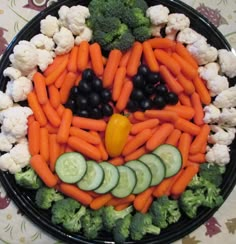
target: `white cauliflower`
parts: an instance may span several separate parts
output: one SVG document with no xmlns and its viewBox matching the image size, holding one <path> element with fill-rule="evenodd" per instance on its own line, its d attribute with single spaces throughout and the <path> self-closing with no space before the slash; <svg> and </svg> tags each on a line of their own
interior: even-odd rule
<svg viewBox="0 0 236 244">
<path fill-rule="evenodd" d="M 216 48 L 210 45 L 204 39 L 200 39 L 198 40 L 192 44 L 187 45 L 187 49 L 196 60 L 199 65 L 204 65 L 208 63 L 213 62 L 217 59 L 218 53 Z"/>
<path fill-rule="evenodd" d="M 208 147 L 207 150 L 206 157 L 206 161 L 210 163 L 214 163 L 222 166 L 229 163 L 230 161 L 230 150 L 228 146 L 227 145 L 215 144 L 214 143 L 213 147 Z"/>
<path fill-rule="evenodd" d="M 7 152 L 9 152 L 10 151 L 12 147 L 12 143 L 8 140 L 8 138 L 4 133 L 0 133 L 0 151 Z"/>
<path fill-rule="evenodd" d="M 231 128 L 225 127 L 224 128 L 216 125 L 211 125 L 211 132 L 214 132 L 210 134 L 208 138 L 208 142 L 212 144 L 230 145 L 234 139 L 235 138 L 235 134 L 236 130 L 235 128 Z"/>
<path fill-rule="evenodd" d="M 211 80 L 212 79 L 216 76 L 218 75 L 220 68 L 219 64 L 215 62 L 210 62 L 212 63 L 209 63 L 205 65 L 198 68 L 198 72 L 201 78 L 207 81 L 207 80 Z"/>
<path fill-rule="evenodd" d="M 176 36 L 177 33 L 182 30 L 189 27 L 190 25 L 190 20 L 188 17 L 181 13 L 172 13 L 174 14 L 169 14 L 168 19 L 167 25 L 165 29 L 166 37 L 167 38 L 172 39 L 170 40 L 175 40 Z"/>
<path fill-rule="evenodd" d="M 168 8 L 160 4 L 159 5 L 155 5 L 150 7 L 146 10 L 146 16 L 150 18 L 150 21 L 152 25 L 156 26 L 166 24 L 168 22 L 168 18 L 169 12 L 170 12 Z"/>
<path fill-rule="evenodd" d="M 29 163 L 31 156 L 28 148 L 28 144 L 26 143 L 22 143 L 15 145 L 10 151 L 10 155 L 13 160 L 18 164 L 16 165 L 20 165 L 21 167 L 22 168 L 29 164 Z"/>
<path fill-rule="evenodd" d="M 36 35 L 32 38 L 31 38 L 30 42 L 35 45 L 36 48 L 39 49 L 43 49 L 48 51 L 52 51 L 54 48 L 55 44 L 52 38 L 50 38 L 47 36 L 41 33 Z"/>
<path fill-rule="evenodd" d="M 74 45 L 74 37 L 71 31 L 64 27 L 62 27 L 59 32 L 56 33 L 53 37 L 53 39 L 57 46 L 56 47 L 55 52 L 57 55 L 61 55 L 70 52 Z"/>
<path fill-rule="evenodd" d="M 83 41 L 87 41 L 89 42 L 92 38 L 92 34 L 93 34 L 91 29 L 87 27 L 84 27 L 83 31 L 75 38 L 75 44 L 78 45 Z"/>
<path fill-rule="evenodd" d="M 63 5 L 63 7 L 62 5 L 58 12 L 59 18 L 59 22 L 60 26 L 64 26 L 64 27 L 68 28 L 67 23 L 67 13 L 69 12 L 70 8 L 67 6 Z"/>
<path fill-rule="evenodd" d="M 10 96 L 14 101 L 15 102 L 23 101 L 27 99 L 27 95 L 32 91 L 33 87 L 32 81 L 29 79 L 23 76 L 15 80 L 11 81 L 10 80 L 7 84 L 6 94 Z"/>
<path fill-rule="evenodd" d="M 228 80 L 226 76 L 222 76 L 218 75 L 216 76 L 212 79 L 206 81 L 207 87 L 209 89 L 210 93 L 210 95 L 214 97 L 215 96 L 219 94 L 223 91 L 229 88 L 229 84 Z"/>
<path fill-rule="evenodd" d="M 46 18 L 41 20 L 40 23 L 40 29 L 41 33 L 49 37 L 53 37 L 53 35 L 59 31 L 59 20 L 54 16 L 48 15 Z"/>
<path fill-rule="evenodd" d="M 9 80 L 14 80 L 22 76 L 21 71 L 15 68 L 11 67 L 7 67 L 3 72 L 3 76 L 5 77 L 9 77 L 11 79 Z"/>
<path fill-rule="evenodd" d="M 219 51 L 218 49 L 218 54 L 219 62 L 221 70 L 222 74 L 223 73 L 230 78 L 232 78 L 236 76 L 236 57 L 232 52 L 225 49 L 220 49 Z"/>
<path fill-rule="evenodd" d="M 236 107 L 236 86 L 233 86 L 223 91 L 218 95 L 216 97 L 213 103 L 216 107 L 221 108 L 225 108 Z"/>
<path fill-rule="evenodd" d="M 186 44 L 191 44 L 202 38 L 206 40 L 206 38 L 191 28 L 190 27 L 186 27 L 188 28 L 185 28 L 178 33 L 176 39 L 179 42 Z"/>
<path fill-rule="evenodd" d="M 204 107 L 204 119 L 203 119 L 205 123 L 209 124 L 213 124 L 218 122 L 220 117 L 220 113 L 221 115 L 220 109 L 219 109 L 212 104 L 209 105 Z"/>
<path fill-rule="evenodd" d="M 14 106 L 0 112 L 0 123 L 2 123 L 1 130 L 4 133 L 9 134 L 17 139 L 21 138 L 25 136 L 26 136 L 27 132 L 28 125 L 27 124 L 28 120 L 27 119 L 29 115 L 33 114 L 32 110 L 28 107 L 16 106 Z"/>
<path fill-rule="evenodd" d="M 48 51 L 44 49 L 37 49 L 38 57 L 38 64 L 39 68 L 41 71 L 45 71 L 48 66 L 53 62 L 53 57 L 51 53 L 51 52 Z"/>
<path fill-rule="evenodd" d="M 37 50 L 35 46 L 31 43 L 23 40 L 24 41 L 21 41 L 14 47 L 13 52 L 9 57 L 13 67 L 21 71 L 22 75 L 26 75 L 26 76 L 32 72 L 37 66 L 38 61 Z"/>
<path fill-rule="evenodd" d="M 236 126 L 236 109 L 234 108 L 223 108 L 219 118 L 219 124 L 220 124 L 228 126 Z"/>
<path fill-rule="evenodd" d="M 161 29 L 164 27 L 161 25 L 151 25 L 150 30 L 151 28 L 151 35 L 155 37 L 161 37 Z"/>
<path fill-rule="evenodd" d="M 12 174 L 14 174 L 21 171 L 21 166 L 16 163 L 12 158 L 10 154 L 11 153 L 6 153 L 0 156 L 0 169 L 3 171 L 7 171 L 7 170 Z"/>
<path fill-rule="evenodd" d="M 10 96 L 7 94 L 1 91 L 0 92 L 0 110 L 3 110 L 8 108 L 12 106 L 13 106 L 13 102 Z"/>
</svg>

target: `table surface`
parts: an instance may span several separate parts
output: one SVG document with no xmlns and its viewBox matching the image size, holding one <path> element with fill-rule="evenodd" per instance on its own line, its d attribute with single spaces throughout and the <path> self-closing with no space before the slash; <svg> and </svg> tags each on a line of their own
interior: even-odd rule
<svg viewBox="0 0 236 244">
<path fill-rule="evenodd" d="M 20 212 L 11 199 L 8 198 L 1 184 L 0 185 L 0 244 L 20 244 L 31 243 L 39 244 L 44 243 L 51 244 L 62 243 L 39 228 L 28 219 Z M 186 244 L 209 243 L 220 244 L 224 243 L 229 244 L 236 244 L 236 187 L 223 205 L 210 220 L 189 235 L 178 241 L 174 244 Z M 44 9 L 52 0 L 0 0 L 0 55 L 2 54 L 7 46 L 18 31 L 34 16 L 40 11 Z M 236 0 L 185 0 L 183 1 L 198 10 L 216 25 L 230 43 L 232 47 L 236 49 Z"/>
</svg>

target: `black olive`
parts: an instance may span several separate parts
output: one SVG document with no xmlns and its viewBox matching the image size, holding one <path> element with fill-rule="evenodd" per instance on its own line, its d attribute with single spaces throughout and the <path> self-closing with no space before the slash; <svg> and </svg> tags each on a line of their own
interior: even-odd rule
<svg viewBox="0 0 236 244">
<path fill-rule="evenodd" d="M 82 79 L 86 80 L 87 81 L 92 81 L 94 77 L 94 73 L 92 69 L 88 68 L 86 69 L 82 72 Z"/>
<path fill-rule="evenodd" d="M 113 113 L 113 109 L 111 105 L 109 104 L 103 104 L 102 107 L 102 112 L 103 116 L 111 116 Z"/>
<path fill-rule="evenodd" d="M 86 110 L 77 110 L 76 113 L 76 115 L 83 117 L 84 117 L 88 118 L 89 116 L 89 112 Z"/>
<path fill-rule="evenodd" d="M 166 86 L 167 85 L 161 84 L 160 84 L 156 86 L 156 94 L 165 96 L 168 92 L 168 90 Z"/>
<path fill-rule="evenodd" d="M 99 107 L 95 107 L 91 109 L 90 109 L 89 113 L 89 117 L 90 117 L 94 119 L 101 119 L 102 118 L 102 114 L 101 109 L 97 108 Z"/>
<path fill-rule="evenodd" d="M 73 86 L 70 91 L 70 97 L 72 98 L 76 98 L 76 95 L 77 97 L 79 93 L 79 89 L 78 86 Z"/>
<path fill-rule="evenodd" d="M 145 85 L 145 81 L 143 75 L 139 74 L 136 74 L 133 78 L 133 84 L 135 88 L 143 88 Z"/>
<path fill-rule="evenodd" d="M 103 89 L 100 93 L 100 94 L 102 101 L 102 102 L 106 103 L 110 101 L 111 101 L 112 96 L 110 90 L 106 89 Z"/>
<path fill-rule="evenodd" d="M 130 112 L 134 112 L 138 110 L 139 109 L 139 105 L 137 101 L 131 100 L 129 100 L 127 104 L 127 108 Z"/>
<path fill-rule="evenodd" d="M 166 106 L 166 102 L 163 96 L 157 95 L 156 95 L 153 100 L 154 106 L 158 109 L 162 109 Z"/>
<path fill-rule="evenodd" d="M 155 93 L 155 86 L 153 84 L 149 83 L 145 85 L 144 89 L 144 93 L 148 95 L 151 95 Z"/>
<path fill-rule="evenodd" d="M 131 99 L 134 100 L 139 101 L 143 99 L 144 97 L 143 91 L 139 89 L 133 89 L 132 93 L 131 94 Z"/>
<path fill-rule="evenodd" d="M 141 100 L 140 103 L 140 108 L 143 110 L 147 110 L 152 108 L 153 104 L 152 100 L 149 98 L 145 98 Z"/>
<path fill-rule="evenodd" d="M 76 104 L 74 99 L 70 99 L 65 103 L 65 107 L 71 109 L 72 111 L 73 113 L 75 109 L 75 106 Z"/>
<path fill-rule="evenodd" d="M 100 78 L 96 77 L 92 80 L 92 89 L 96 91 L 100 92 L 103 88 L 102 80 Z"/>
<path fill-rule="evenodd" d="M 178 101 L 178 96 L 176 94 L 172 92 L 168 92 L 165 98 L 166 98 L 166 102 L 171 105 L 173 105 L 177 104 L 179 100 Z"/>
<path fill-rule="evenodd" d="M 79 84 L 78 87 L 79 91 L 82 93 L 89 93 L 91 90 L 91 82 L 86 81 L 88 80 L 82 79 Z"/>
<path fill-rule="evenodd" d="M 81 96 L 76 97 L 76 103 L 77 107 L 81 110 L 82 108 L 82 110 L 87 108 L 88 106 L 88 101 L 87 97 L 83 96 L 79 95 Z"/>
<path fill-rule="evenodd" d="M 159 73 L 153 72 L 149 72 L 147 75 L 147 82 L 154 84 L 158 83 L 160 79 L 160 77 Z"/>
<path fill-rule="evenodd" d="M 139 74 L 145 77 L 150 71 L 147 65 L 143 64 L 141 64 L 138 68 L 138 74 Z"/>
<path fill-rule="evenodd" d="M 95 92 L 91 92 L 88 97 L 88 102 L 91 107 L 97 107 L 101 102 L 101 98 L 99 94 Z"/>
</svg>

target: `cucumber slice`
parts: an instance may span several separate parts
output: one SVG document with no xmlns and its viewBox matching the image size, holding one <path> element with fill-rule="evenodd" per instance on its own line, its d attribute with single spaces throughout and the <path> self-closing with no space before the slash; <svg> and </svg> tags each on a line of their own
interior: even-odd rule
<svg viewBox="0 0 236 244">
<path fill-rule="evenodd" d="M 169 144 L 162 144 L 153 151 L 153 153 L 159 156 L 162 160 L 165 165 L 166 169 L 166 173 L 165 177 L 167 178 L 172 176 L 178 173 L 182 166 L 182 156 L 179 150 L 175 147 Z"/>
<path fill-rule="evenodd" d="M 63 154 L 57 159 L 55 167 L 55 170 L 58 176 L 63 182 L 70 183 L 75 183 L 79 181 L 85 175 L 87 168 L 87 166 L 85 158 L 80 153 L 74 152 L 68 152 Z"/>
<path fill-rule="evenodd" d="M 153 186 L 158 184 L 165 178 L 166 170 L 165 166 L 161 158 L 156 155 L 149 153 L 150 154 L 145 154 L 138 159 L 148 166 L 150 170 L 152 175 L 151 180 L 152 178 L 151 183 L 150 185 Z"/>
<path fill-rule="evenodd" d="M 101 166 L 96 162 L 92 160 L 88 160 L 87 163 L 87 170 L 85 174 L 82 178 L 77 184 L 80 189 L 87 191 L 93 190 L 99 187 L 101 184 L 104 178 L 104 172 Z"/>
<path fill-rule="evenodd" d="M 126 163 L 125 166 L 127 166 L 134 170 L 136 175 L 137 180 L 136 184 L 132 193 L 135 194 L 141 193 L 149 187 L 152 179 L 152 175 L 150 169 L 142 162 L 137 160 L 133 160 Z"/>
<path fill-rule="evenodd" d="M 118 184 L 119 176 L 119 172 L 117 168 L 113 165 L 109 163 L 104 161 L 104 162 L 99 163 L 99 164 L 102 168 L 104 172 L 104 178 L 102 183 L 98 188 L 94 190 L 97 193 L 102 194 L 106 193 L 110 191 Z"/>
<path fill-rule="evenodd" d="M 117 168 L 119 172 L 120 177 L 117 185 L 111 192 L 113 196 L 120 198 L 126 197 L 132 193 L 137 181 L 136 178 L 135 172 L 130 168 L 125 166 L 117 166 Z"/>
</svg>

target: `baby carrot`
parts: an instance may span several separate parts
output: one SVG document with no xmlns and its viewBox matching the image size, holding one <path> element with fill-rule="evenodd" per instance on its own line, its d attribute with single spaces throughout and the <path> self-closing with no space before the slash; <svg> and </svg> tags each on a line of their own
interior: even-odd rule
<svg viewBox="0 0 236 244">
<path fill-rule="evenodd" d="M 177 80 L 183 88 L 185 93 L 189 95 L 191 95 L 195 90 L 195 88 L 192 81 L 188 79 L 181 73 L 179 75 L 178 73 Z"/>
<path fill-rule="evenodd" d="M 143 44 L 143 51 L 144 57 L 146 61 L 147 65 L 153 73 L 154 72 L 158 72 L 159 70 L 159 65 L 155 57 L 152 46 L 151 46 L 150 42 L 146 41 L 144 41 Z"/>
<path fill-rule="evenodd" d="M 65 110 L 65 107 L 60 103 L 58 107 L 57 106 L 56 110 L 60 118 L 62 118 L 63 114 Z"/>
<path fill-rule="evenodd" d="M 184 93 L 180 93 L 178 96 L 179 98 L 180 104 L 186 106 L 191 107 L 192 106 L 191 101 L 189 97 L 189 96 Z"/>
<path fill-rule="evenodd" d="M 173 181 L 173 177 L 168 177 L 170 178 L 165 178 L 161 183 L 156 186 L 155 187 L 155 188 L 152 194 L 153 194 L 154 197 L 161 197 L 165 195 L 166 195 L 167 192 L 169 188 L 172 181 Z"/>
<path fill-rule="evenodd" d="M 31 166 L 37 174 L 42 180 L 45 184 L 45 185 L 49 187 L 53 187 L 57 184 L 57 180 L 56 176 L 52 173 L 48 166 L 48 165 L 45 160 L 41 155 L 37 154 L 37 155 L 32 156 L 30 160 L 30 164 Z"/>
<path fill-rule="evenodd" d="M 167 38 L 163 38 L 155 37 L 148 40 L 148 41 L 153 49 L 157 49 L 155 48 L 162 49 L 166 49 L 171 48 L 171 49 L 175 47 L 175 41 L 171 40 Z"/>
<path fill-rule="evenodd" d="M 44 127 L 47 129 L 49 134 L 57 134 L 58 130 L 58 127 L 56 127 L 52 125 L 48 122 Z"/>
<path fill-rule="evenodd" d="M 185 119 L 190 120 L 194 117 L 195 113 L 194 109 L 191 107 L 183 105 L 169 105 L 165 106 L 164 110 L 176 112 L 178 116 Z"/>
<path fill-rule="evenodd" d="M 133 113 L 134 118 L 138 121 L 146 121 L 147 118 L 145 117 L 145 113 L 140 111 L 137 111 Z"/>
<path fill-rule="evenodd" d="M 47 91 L 45 82 L 45 78 L 40 72 L 36 72 L 33 77 L 34 86 L 35 92 L 38 98 L 39 103 L 41 104 L 45 104 L 48 100 Z"/>
<path fill-rule="evenodd" d="M 149 118 L 156 118 L 160 120 L 162 123 L 162 121 L 171 122 L 175 122 L 178 118 L 178 117 L 177 113 L 173 111 L 157 110 L 147 110 L 143 113 Z"/>
<path fill-rule="evenodd" d="M 130 96 L 133 89 L 133 85 L 132 81 L 129 80 L 125 82 L 123 86 L 119 97 L 116 104 L 116 108 L 120 111 L 124 110 L 128 102 Z"/>
<path fill-rule="evenodd" d="M 64 70 L 56 80 L 54 84 L 56 88 L 59 88 L 57 89 L 61 88 L 61 87 L 65 80 L 65 78 L 68 72 L 67 70 Z"/>
<path fill-rule="evenodd" d="M 89 46 L 89 50 L 92 66 L 94 71 L 97 76 L 102 76 L 104 71 L 103 61 L 101 48 L 99 44 L 98 43 L 94 43 Z"/>
<path fill-rule="evenodd" d="M 35 122 L 35 118 L 33 114 L 27 117 L 27 125 L 30 125 L 34 120 Z"/>
<path fill-rule="evenodd" d="M 105 194 L 104 194 L 100 196 L 99 196 L 91 201 L 90 206 L 91 209 L 96 210 L 100 209 L 101 207 L 105 206 L 106 203 L 112 199 L 112 195 L 109 193 Z"/>
<path fill-rule="evenodd" d="M 109 157 L 104 144 L 103 140 L 101 140 L 101 138 L 97 131 L 92 131 L 89 133 L 97 137 L 100 141 L 97 146 L 99 151 L 100 151 L 101 155 L 101 159 L 104 161 L 106 161 L 108 158 Z"/>
<path fill-rule="evenodd" d="M 28 127 L 28 137 L 29 151 L 32 156 L 38 154 L 40 149 L 40 140 L 39 142 L 40 134 L 40 125 L 38 121 L 33 121 Z"/>
<path fill-rule="evenodd" d="M 130 203 L 125 203 L 123 204 L 122 204 L 115 206 L 115 210 L 118 211 L 124 210 L 125 209 L 131 205 Z"/>
<path fill-rule="evenodd" d="M 55 166 L 57 158 L 60 156 L 61 152 L 61 148 L 58 142 L 57 141 L 57 135 L 55 134 L 50 134 L 49 137 L 49 163 L 51 171 L 54 172 L 55 170 Z"/>
<path fill-rule="evenodd" d="M 42 105 L 43 110 L 48 120 L 53 126 L 58 127 L 59 127 L 59 126 L 61 122 L 61 120 L 55 109 L 53 108 L 49 101 L 46 104 Z"/>
<path fill-rule="evenodd" d="M 201 101 L 204 105 L 209 105 L 211 102 L 211 97 L 209 92 L 205 84 L 204 85 L 204 81 L 198 76 L 197 76 L 193 79 L 193 83 L 195 87 L 195 89 L 199 96 Z"/>
<path fill-rule="evenodd" d="M 149 151 L 151 151 L 153 150 L 163 143 L 164 143 L 167 138 L 174 129 L 174 126 L 172 124 L 168 123 L 162 123 L 159 128 L 153 133 L 151 137 L 147 140 L 146 147 Z"/>
<path fill-rule="evenodd" d="M 137 123 L 132 125 L 130 133 L 135 135 L 136 134 L 140 132 L 145 129 L 151 129 L 155 127 L 159 124 L 159 120 L 157 119 L 147 119 L 147 120 L 140 122 Z"/>
<path fill-rule="evenodd" d="M 89 118 L 85 118 L 76 116 L 74 116 L 72 121 L 72 125 L 79 128 L 88 130 L 101 131 L 105 131 L 106 127 L 106 122 L 103 120 L 98 120 Z"/>
<path fill-rule="evenodd" d="M 60 91 L 60 95 L 61 103 L 64 104 L 65 104 L 68 99 L 70 92 L 71 89 L 74 85 L 75 81 L 77 77 L 77 75 L 76 74 L 72 72 L 68 72 L 65 78 L 65 80 L 61 87 Z"/>
<path fill-rule="evenodd" d="M 174 129 L 168 137 L 165 143 L 175 146 L 177 146 L 179 139 L 181 135 L 181 131 L 177 129 Z"/>
<path fill-rule="evenodd" d="M 187 164 L 189 154 L 190 146 L 192 142 L 192 136 L 188 133 L 182 133 L 179 140 L 178 147 L 179 150 L 182 156 L 182 168 L 184 168 Z"/>
<path fill-rule="evenodd" d="M 116 72 L 114 78 L 113 86 L 112 91 L 112 95 L 113 101 L 117 101 L 121 93 L 123 85 L 124 85 L 124 82 L 126 74 L 126 68 L 124 67 L 119 67 Z"/>
<path fill-rule="evenodd" d="M 54 71 L 56 67 L 58 67 L 59 64 L 64 60 L 66 56 L 69 56 L 66 54 L 64 55 L 58 55 L 54 58 L 53 62 L 49 65 L 43 73 L 45 77 L 46 76 L 47 77 L 49 75 Z"/>
<path fill-rule="evenodd" d="M 184 132 L 186 132 L 192 135 L 197 135 L 200 131 L 200 127 L 193 123 L 187 120 L 182 118 L 178 118 L 175 122 L 174 124 L 175 128 L 180 130 Z"/>
<path fill-rule="evenodd" d="M 116 166 L 123 165 L 125 162 L 123 157 L 122 156 L 118 156 L 116 157 L 115 157 L 109 160 L 110 163 Z"/>
<path fill-rule="evenodd" d="M 129 58 L 131 54 L 131 49 L 128 49 L 124 54 L 123 52 L 120 62 L 119 67 L 125 67 L 126 68 Z"/>
<path fill-rule="evenodd" d="M 126 203 L 132 203 L 134 201 L 135 197 L 134 193 L 127 196 L 128 197 L 120 198 L 114 197 L 106 203 L 106 206 L 115 206 Z"/>
<path fill-rule="evenodd" d="M 148 211 L 153 201 L 153 196 L 152 195 L 150 196 L 149 197 L 143 207 L 140 211 L 142 214 L 146 214 Z"/>
<path fill-rule="evenodd" d="M 69 72 L 73 72 L 76 73 L 77 71 L 77 59 L 79 47 L 75 45 L 72 49 L 69 55 L 69 60 L 67 65 L 67 69 Z"/>
<path fill-rule="evenodd" d="M 142 156 L 143 155 L 148 152 L 145 146 L 142 146 L 140 147 L 136 150 L 124 157 L 126 158 L 124 158 L 125 162 L 127 162 L 133 160 L 135 160 Z"/>
<path fill-rule="evenodd" d="M 60 95 L 59 90 L 54 86 L 56 85 L 50 85 L 49 87 L 48 85 L 49 99 L 49 100 L 51 104 L 54 107 L 52 108 L 57 108 L 60 104 Z"/>
<path fill-rule="evenodd" d="M 86 41 L 82 41 L 79 46 L 77 61 L 77 66 L 80 71 L 83 71 L 87 67 L 89 60 L 89 43 Z"/>
<path fill-rule="evenodd" d="M 198 125 L 203 125 L 204 123 L 203 118 L 204 120 L 204 113 L 202 105 L 200 98 L 200 97 L 196 92 L 191 95 L 191 102 L 193 107 L 195 111 L 195 113 L 193 119 L 194 123 Z"/>
<path fill-rule="evenodd" d="M 193 161 L 193 162 L 201 164 L 202 163 L 206 162 L 205 153 L 198 153 L 194 154 L 190 154 L 189 157 L 189 161 Z"/>
<path fill-rule="evenodd" d="M 39 143 L 39 152 L 40 154 L 44 159 L 47 163 L 49 160 L 49 135 L 48 130 L 44 127 L 42 127 L 41 129 L 40 127 Z"/>
<path fill-rule="evenodd" d="M 103 87 L 107 88 L 112 86 L 112 85 L 114 81 L 115 75 L 117 71 L 122 55 L 122 53 L 121 51 L 117 49 L 114 49 L 110 51 L 108 58 L 107 63 L 104 70 L 103 77 Z"/>
</svg>

